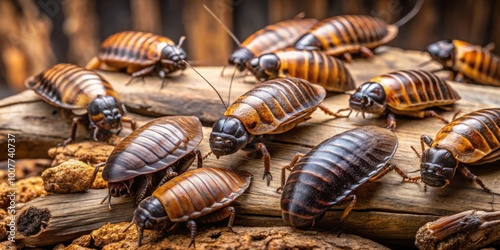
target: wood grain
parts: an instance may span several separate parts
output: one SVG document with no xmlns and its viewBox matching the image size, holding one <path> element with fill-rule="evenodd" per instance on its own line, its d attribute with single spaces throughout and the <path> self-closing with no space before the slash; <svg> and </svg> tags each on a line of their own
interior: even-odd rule
<svg viewBox="0 0 500 250">
<path fill-rule="evenodd" d="M 494 205 L 490 204 L 491 196 L 457 173 L 449 187 L 439 189 L 428 187 L 425 193 L 423 183 L 403 183 L 399 175 L 390 173 L 379 181 L 363 185 L 355 192 L 359 199 L 347 222 L 347 232 L 378 241 L 413 245 L 415 234 L 422 225 L 439 217 L 471 209 L 482 210 L 499 209 L 500 180 L 498 167 L 492 166 L 475 166 L 471 168 L 497 196 Z M 228 157 L 222 157 L 218 160 L 212 156 L 206 158 L 205 165 L 211 167 L 228 167 L 247 170 L 255 176 L 250 188 L 235 203 L 237 214 L 236 224 L 250 226 L 274 226 L 283 225 L 279 208 L 280 193 L 274 192 L 279 185 L 281 167 L 287 164 L 297 152 L 305 153 L 322 141 L 334 135 L 359 126 L 368 125 L 384 126 L 386 119 L 352 114 L 350 118 L 333 119 L 317 110 L 310 119 L 289 132 L 269 137 L 268 149 L 271 155 L 271 171 L 274 178 L 268 187 L 262 179 L 264 161 L 242 151 Z M 128 86 L 123 86 L 129 76 L 113 73 L 103 73 L 114 85 L 130 111 L 154 116 L 169 115 L 195 115 L 204 122 L 204 139 L 200 146 L 203 155 L 209 152 L 208 140 L 211 123 L 220 117 L 224 110 L 218 98 L 206 83 L 189 68 L 182 76 L 171 76 L 165 87 L 159 92 L 160 80 L 156 78 L 146 78 L 144 85 L 139 79 Z M 0 143 L 4 148 L 6 133 L 15 133 L 19 157 L 39 157 L 42 152 L 69 136 L 69 121 L 60 118 L 57 110 L 43 103 L 30 91 L 0 101 Z M 358 59 L 347 65 L 358 85 L 376 75 L 399 69 L 411 69 L 428 58 L 424 53 L 384 47 L 379 50 L 379 55 L 369 60 Z M 408 172 L 419 169 L 419 160 L 409 146 L 420 147 L 419 136 L 425 133 L 433 137 L 444 124 L 439 120 L 432 118 L 414 120 L 399 117 L 396 131 L 399 141 L 399 148 L 391 162 Z M 500 88 L 449 82 L 463 98 L 457 104 L 455 109 L 467 113 L 481 108 L 500 107 Z M 219 77 L 220 67 L 201 67 L 196 69 L 220 90 L 221 96 L 226 96 L 230 77 Z M 317 226 L 332 229 L 338 225 L 340 215 L 347 204 L 334 205 Z M 332 110 L 348 107 L 348 95 L 330 94 L 323 103 Z M 235 80 L 232 96 L 239 96 L 255 85 L 243 82 L 243 77 Z M 105 206 L 90 211 L 97 216 L 114 216 L 114 214 L 105 214 Z M 451 119 L 455 111 L 437 111 L 446 118 Z"/>
</svg>

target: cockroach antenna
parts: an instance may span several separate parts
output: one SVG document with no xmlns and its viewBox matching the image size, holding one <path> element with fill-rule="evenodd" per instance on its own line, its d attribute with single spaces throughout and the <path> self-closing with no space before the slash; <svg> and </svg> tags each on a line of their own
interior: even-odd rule
<svg viewBox="0 0 500 250">
<path fill-rule="evenodd" d="M 183 62 L 187 65 L 203 79 L 217 94 L 223 105 L 225 109 L 226 110 L 227 110 L 227 106 L 222 97 L 215 87 L 202 75 L 192 66 L 186 61 L 184 59 Z"/>
<path fill-rule="evenodd" d="M 216 16 L 214 12 L 209 9 L 204 3 L 203 6 L 216 20 L 224 29 L 231 37 L 235 42 L 238 46 L 241 46 L 241 43 L 225 24 Z"/>
</svg>

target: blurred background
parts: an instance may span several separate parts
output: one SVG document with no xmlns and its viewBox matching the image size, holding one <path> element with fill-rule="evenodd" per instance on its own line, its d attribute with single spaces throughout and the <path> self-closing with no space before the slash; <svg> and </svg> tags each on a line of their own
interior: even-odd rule
<svg viewBox="0 0 500 250">
<path fill-rule="evenodd" d="M 190 62 L 194 65 L 224 65 L 236 44 L 224 30 L 204 9 L 202 5 L 206 4 L 235 34 L 240 41 L 264 26 L 279 21 L 292 18 L 302 11 L 307 16 L 319 19 L 344 14 L 360 14 L 376 16 L 390 23 L 394 23 L 410 11 L 418 0 L 312 0 L 308 1 L 294 0 L 188 0 L 184 1 L 172 0 L 108 0 L 104 1 L 88 0 L 0 0 L 0 99 L 23 90 L 26 78 L 56 63 L 69 62 L 84 65 L 96 55 L 101 41 L 111 34 L 126 30 L 147 31 L 166 36 L 177 42 L 183 34 L 187 38 L 182 46 L 186 50 Z M 400 28 L 398 36 L 387 45 L 414 50 L 425 50 L 427 45 L 437 40 L 450 38 L 463 40 L 480 45 L 485 45 L 491 42 L 498 44 L 493 53 L 499 55 L 500 47 L 500 1 L 490 0 L 447 0 L 437 1 L 427 0 L 417 16 Z"/>
</svg>

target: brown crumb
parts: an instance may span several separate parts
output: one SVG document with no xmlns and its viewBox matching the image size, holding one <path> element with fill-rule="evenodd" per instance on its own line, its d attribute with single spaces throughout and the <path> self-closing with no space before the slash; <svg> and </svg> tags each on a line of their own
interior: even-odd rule
<svg viewBox="0 0 500 250">
<path fill-rule="evenodd" d="M 34 199 L 35 198 L 45 196 L 47 193 L 43 186 L 43 181 L 41 177 L 30 177 L 25 179 L 17 181 L 15 184 L 15 199 L 16 203 L 24 203 Z M 10 200 L 11 190 L 11 186 L 4 182 L 0 182 L 0 208 L 5 209 L 10 206 Z"/>
<path fill-rule="evenodd" d="M 60 193 L 64 193 L 79 192 L 84 191 L 89 189 L 92 185 L 95 168 L 91 167 L 85 163 L 77 160 L 69 160 L 56 167 L 50 168 L 46 170 L 42 173 L 42 177 L 44 184 L 45 189 L 47 192 Z"/>
</svg>

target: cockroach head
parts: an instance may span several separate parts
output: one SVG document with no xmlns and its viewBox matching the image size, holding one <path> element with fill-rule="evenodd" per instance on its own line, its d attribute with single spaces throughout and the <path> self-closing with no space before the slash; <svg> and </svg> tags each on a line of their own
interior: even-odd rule
<svg viewBox="0 0 500 250">
<path fill-rule="evenodd" d="M 354 110 L 359 111 L 363 113 L 367 113 L 380 114 L 384 112 L 386 108 L 386 94 L 383 88 L 379 83 L 375 82 L 366 82 L 357 88 L 355 92 L 350 96 L 349 103 L 350 108 Z"/>
<path fill-rule="evenodd" d="M 156 198 L 150 195 L 140 202 L 134 213 L 132 222 L 137 226 L 138 231 L 139 235 L 138 240 L 139 247 L 141 244 L 144 229 L 153 230 L 162 230 L 173 224 L 168 217 L 167 213 L 164 207 L 160 201 Z"/>
<path fill-rule="evenodd" d="M 112 96 L 97 96 L 88 106 L 88 114 L 91 121 L 99 127 L 103 129 L 108 131 L 114 129 L 121 129 L 121 122 L 124 112 L 122 109 L 122 105 Z"/>
<path fill-rule="evenodd" d="M 427 47 L 427 51 L 433 60 L 437 61 L 441 64 L 446 68 L 450 68 L 454 65 L 453 64 L 455 53 L 455 47 L 452 40 L 442 40 L 431 44 Z"/>
<path fill-rule="evenodd" d="M 175 67 L 180 69 L 183 70 L 187 67 L 185 62 L 187 59 L 187 55 L 185 51 L 181 48 L 176 46 L 170 45 L 169 45 L 164 48 L 163 49 L 161 53 L 161 61 L 165 63 L 166 62 L 172 63 Z"/>
<path fill-rule="evenodd" d="M 448 150 L 436 147 L 432 147 L 422 152 L 421 161 L 421 178 L 424 183 L 430 186 L 437 187 L 444 187 L 449 184 L 449 183 L 454 176 L 458 165 L 458 161 L 454 157 Z"/>
<path fill-rule="evenodd" d="M 117 182 L 108 182 L 109 195 L 112 197 L 127 197 L 133 195 L 132 190 L 133 179 Z"/>
<path fill-rule="evenodd" d="M 272 53 L 268 53 L 252 59 L 249 61 L 248 66 L 249 69 L 255 77 L 261 81 L 264 81 L 272 78 L 276 78 L 280 67 L 280 60 L 276 54 Z"/>
<path fill-rule="evenodd" d="M 235 153 L 246 145 L 248 141 L 248 133 L 241 121 L 239 119 L 232 117 L 221 117 L 214 125 L 210 137 L 209 141 L 210 147 L 213 153 L 217 158 L 221 156 Z"/>
</svg>

